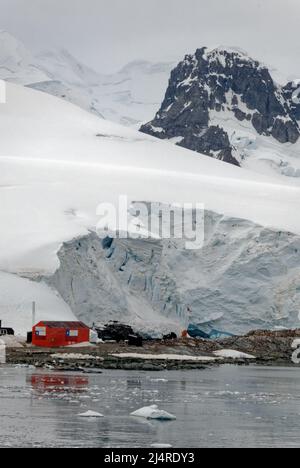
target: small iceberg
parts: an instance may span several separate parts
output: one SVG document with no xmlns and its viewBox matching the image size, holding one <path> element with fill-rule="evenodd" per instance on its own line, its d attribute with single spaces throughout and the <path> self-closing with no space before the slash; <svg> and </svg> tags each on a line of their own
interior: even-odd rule
<svg viewBox="0 0 300 468">
<path fill-rule="evenodd" d="M 164 421 L 172 420 L 176 420 L 175 416 L 163 410 L 160 410 L 157 405 L 153 405 L 148 407 L 144 407 L 132 413 L 131 412 L 131 416 L 139 417 L 149 419 L 166 420 Z"/>
<path fill-rule="evenodd" d="M 97 412 L 89 410 L 90 411 L 88 411 L 84 413 L 79 414 L 78 416 L 84 418 L 100 418 L 104 417 L 103 415 Z"/>
<path fill-rule="evenodd" d="M 151 447 L 152 448 L 162 449 L 167 448 L 172 448 L 173 446 L 169 444 L 155 443 L 156 444 L 152 444 Z"/>
<path fill-rule="evenodd" d="M 155 379 L 151 379 L 150 378 L 151 382 L 164 383 L 168 383 L 168 380 L 163 378 L 159 378 Z"/>
</svg>

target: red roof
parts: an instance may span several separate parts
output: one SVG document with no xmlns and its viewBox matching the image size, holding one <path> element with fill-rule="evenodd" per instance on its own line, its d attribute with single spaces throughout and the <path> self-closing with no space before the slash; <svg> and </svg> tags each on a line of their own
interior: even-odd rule
<svg viewBox="0 0 300 468">
<path fill-rule="evenodd" d="M 73 329 L 88 329 L 89 327 L 82 322 L 76 321 L 69 322 L 67 321 L 58 322 L 50 321 L 41 321 L 40 323 L 49 328 L 54 328 Z"/>
</svg>

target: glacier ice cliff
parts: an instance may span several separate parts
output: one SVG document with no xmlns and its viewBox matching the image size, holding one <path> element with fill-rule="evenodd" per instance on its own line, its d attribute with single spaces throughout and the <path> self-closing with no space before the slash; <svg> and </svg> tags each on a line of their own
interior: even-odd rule
<svg viewBox="0 0 300 468">
<path fill-rule="evenodd" d="M 131 324 L 137 329 L 156 334 L 172 330 L 178 332 L 190 322 L 238 333 L 244 333 L 251 329 L 299 326 L 300 296 L 300 237 L 287 232 L 279 232 L 256 225 L 249 221 L 225 217 L 211 212 L 205 212 L 205 244 L 201 250 L 192 251 L 183 249 L 181 241 L 174 240 L 120 239 L 100 238 L 94 233 L 64 244 L 59 253 L 60 267 L 52 277 L 45 280 L 55 287 L 77 316 L 88 323 L 118 320 Z"/>
</svg>

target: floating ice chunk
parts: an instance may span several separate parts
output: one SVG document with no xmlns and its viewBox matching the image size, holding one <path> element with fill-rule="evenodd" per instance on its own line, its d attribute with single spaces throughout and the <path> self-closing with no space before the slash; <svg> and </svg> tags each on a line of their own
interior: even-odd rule
<svg viewBox="0 0 300 468">
<path fill-rule="evenodd" d="M 163 410 L 160 410 L 157 405 L 153 405 L 148 407 L 144 407 L 130 414 L 132 416 L 140 417 L 148 419 L 167 420 L 176 420 L 175 416 Z"/>
<path fill-rule="evenodd" d="M 88 418 L 100 418 L 105 417 L 102 414 L 94 411 L 88 410 L 90 411 L 88 411 L 84 413 L 82 413 L 78 415 L 79 417 Z"/>
<path fill-rule="evenodd" d="M 172 445 L 168 444 L 154 443 L 156 444 L 151 444 L 151 448 L 163 449 L 164 448 L 172 448 Z"/>
<path fill-rule="evenodd" d="M 159 378 L 155 379 L 151 379 L 151 382 L 154 382 L 161 383 L 159 382 L 164 383 L 168 383 L 168 380 L 163 378 Z"/>
<path fill-rule="evenodd" d="M 233 350 L 227 349 L 222 349 L 224 350 L 215 351 L 213 354 L 218 357 L 226 358 L 239 359 L 256 359 L 256 357 L 252 355 L 248 354 Z"/>
</svg>

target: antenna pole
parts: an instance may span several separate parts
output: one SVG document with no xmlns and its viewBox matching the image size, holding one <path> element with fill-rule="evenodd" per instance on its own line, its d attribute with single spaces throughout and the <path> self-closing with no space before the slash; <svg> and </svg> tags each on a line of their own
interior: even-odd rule
<svg viewBox="0 0 300 468">
<path fill-rule="evenodd" d="M 34 300 L 32 303 L 32 326 L 33 328 L 36 324 L 36 303 Z"/>
</svg>

